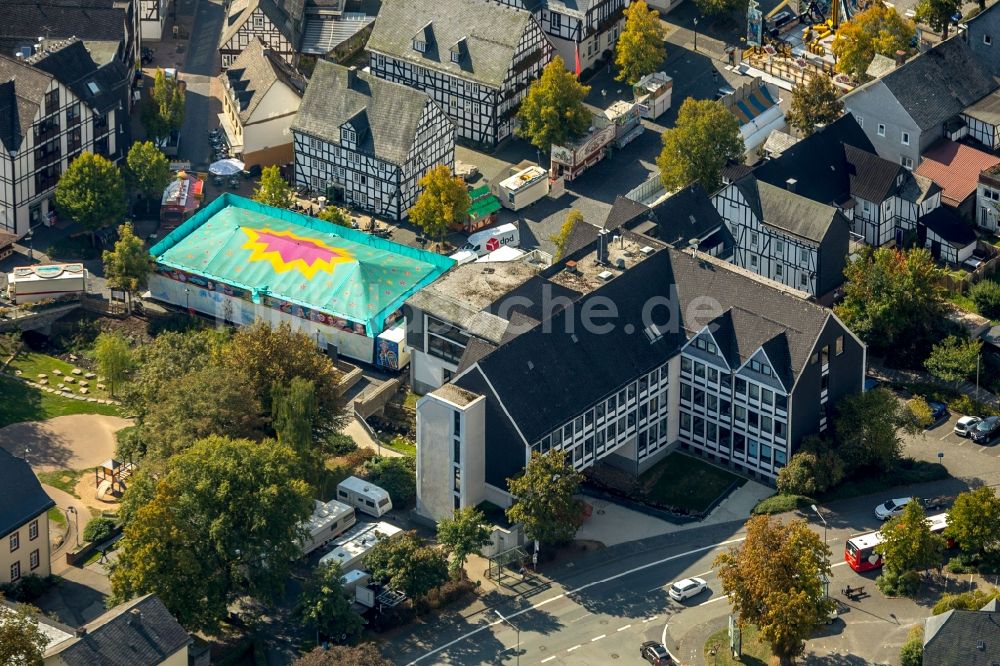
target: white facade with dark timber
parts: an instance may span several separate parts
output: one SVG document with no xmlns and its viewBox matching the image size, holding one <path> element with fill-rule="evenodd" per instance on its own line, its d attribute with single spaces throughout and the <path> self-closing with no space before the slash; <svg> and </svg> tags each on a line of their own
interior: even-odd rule
<svg viewBox="0 0 1000 666">
<path fill-rule="evenodd" d="M 143 40 L 157 41 L 161 40 L 163 36 L 163 31 L 167 17 L 167 9 L 169 0 L 139 0 L 139 8 L 141 31 L 141 35 Z"/>
<path fill-rule="evenodd" d="M 219 46 L 223 68 L 229 68 L 248 44 L 257 39 L 263 42 L 266 47 L 279 55 L 290 65 L 296 65 L 298 45 L 302 35 L 304 18 L 304 0 L 235 0 L 229 7 Z"/>
<path fill-rule="evenodd" d="M 0 55 L 0 143 L 4 149 L 0 155 L 0 231 L 22 236 L 55 215 L 54 190 L 59 178 L 73 160 L 84 151 L 97 153 L 116 161 L 122 158 L 128 117 L 125 105 L 128 93 L 128 75 L 116 59 L 100 68 L 94 63 L 82 42 L 72 40 L 50 45 L 50 49 L 24 61 Z"/>
<path fill-rule="evenodd" d="M 569 70 L 575 71 L 578 56 L 581 71 L 592 67 L 599 60 L 611 58 L 614 45 L 624 26 L 624 10 L 632 0 L 586 0 L 581 3 L 564 0 L 494 0 L 503 4 L 531 11 Z"/>
<path fill-rule="evenodd" d="M 454 121 L 459 139 L 490 148 L 510 137 L 514 128 L 514 117 L 531 81 L 538 77 L 552 56 L 552 46 L 531 14 L 486 0 L 452 0 L 447 3 L 431 0 L 387 0 L 382 7 L 367 46 L 370 72 L 377 77 L 426 92 Z"/>
<path fill-rule="evenodd" d="M 419 179 L 436 165 L 454 166 L 455 127 L 439 105 L 422 92 L 322 60 L 317 63 L 292 130 L 296 186 L 322 193 L 334 200 L 345 201 L 382 219 L 397 220 L 405 218 L 419 193 Z"/>
</svg>

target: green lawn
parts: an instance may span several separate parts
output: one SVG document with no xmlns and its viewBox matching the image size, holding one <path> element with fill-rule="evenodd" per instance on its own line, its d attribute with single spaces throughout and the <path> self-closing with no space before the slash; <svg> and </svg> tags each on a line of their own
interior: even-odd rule
<svg viewBox="0 0 1000 666">
<path fill-rule="evenodd" d="M 62 510 L 57 507 L 52 507 L 47 513 L 49 521 L 52 524 L 61 527 L 66 524 L 66 520 Z"/>
<path fill-rule="evenodd" d="M 416 409 L 416 404 L 421 396 L 409 391 L 406 394 L 404 401 L 404 406 L 411 409 Z"/>
<path fill-rule="evenodd" d="M 772 653 L 769 645 L 759 637 L 757 628 L 753 626 L 747 626 L 742 631 L 741 651 L 742 655 L 740 659 L 733 659 L 729 646 L 728 629 L 723 629 L 711 635 L 704 646 L 705 663 L 715 666 L 735 666 L 742 665 L 765 666 L 769 664 Z M 711 654 L 714 648 L 716 653 Z"/>
<path fill-rule="evenodd" d="M 410 457 L 416 457 L 416 444 L 413 442 L 401 436 L 397 435 L 390 437 L 385 435 L 381 437 L 382 442 L 382 446 L 403 454 Z"/>
<path fill-rule="evenodd" d="M 40 482 L 47 485 L 57 488 L 79 499 L 75 489 L 78 482 L 81 477 L 86 474 L 92 473 L 93 469 L 86 469 L 84 470 L 59 470 L 48 472 L 41 472 L 37 473 Z"/>
<path fill-rule="evenodd" d="M 107 415 L 119 415 L 119 409 L 116 405 L 99 404 L 57 396 L 29 386 L 18 380 L 0 375 L 0 395 L 5 396 L 0 402 L 0 427 L 19 422 L 43 420 L 63 415 L 93 413 Z"/>
<path fill-rule="evenodd" d="M 658 505 L 686 510 L 692 513 L 701 513 L 707 510 L 711 503 L 733 483 L 737 482 L 741 485 L 746 482 L 743 478 L 693 457 L 676 452 L 669 455 L 652 468 L 640 476 L 639 480 L 641 491 L 647 499 Z"/>
<path fill-rule="evenodd" d="M 73 386 L 73 393 L 79 393 L 79 382 L 83 377 L 72 376 L 73 367 L 78 367 L 51 356 L 29 351 L 23 351 L 10 363 L 10 368 L 14 370 L 20 370 L 24 378 L 34 381 L 38 379 L 38 374 L 46 374 L 50 386 L 54 387 L 63 382 L 60 377 L 53 374 L 52 370 L 59 370 L 63 375 L 72 377 L 76 382 Z M 97 380 L 83 380 L 88 382 L 89 396 L 97 398 L 109 398 L 110 394 L 105 390 L 96 389 Z"/>
</svg>

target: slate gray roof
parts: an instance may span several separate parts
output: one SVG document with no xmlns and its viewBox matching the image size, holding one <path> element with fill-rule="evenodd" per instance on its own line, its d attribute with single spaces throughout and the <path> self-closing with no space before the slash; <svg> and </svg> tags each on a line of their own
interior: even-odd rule
<svg viewBox="0 0 1000 666">
<path fill-rule="evenodd" d="M 897 180 L 899 175 L 906 175 L 902 166 L 881 157 L 874 153 L 856 148 L 849 145 L 844 145 L 844 151 L 848 167 L 848 182 L 851 195 L 879 204 L 895 192 L 898 187 Z"/>
<path fill-rule="evenodd" d="M 919 218 L 918 222 L 923 224 L 948 244 L 960 249 L 968 246 L 977 240 L 977 236 L 974 230 L 952 206 L 940 206 Z"/>
<path fill-rule="evenodd" d="M 929 129 L 947 120 L 983 98 L 997 88 L 997 82 L 985 67 L 980 63 L 960 36 L 957 35 L 912 59 L 880 79 L 921 130 Z"/>
<path fill-rule="evenodd" d="M 283 60 L 280 56 L 264 46 L 260 39 L 253 39 L 244 49 L 225 73 L 238 105 L 240 118 L 244 123 L 248 123 L 254 112 L 273 85 L 278 82 L 282 83 L 302 97 L 306 86 L 305 80 Z"/>
<path fill-rule="evenodd" d="M 0 539 L 18 528 L 56 504 L 45 492 L 31 468 L 24 459 L 16 457 L 0 448 L 0 488 L 3 494 L 3 500 L 0 504 Z M 41 538 L 48 538 L 46 534 Z"/>
<path fill-rule="evenodd" d="M 8 152 L 15 152 L 20 149 L 23 140 L 30 128 L 39 109 L 43 103 L 45 92 L 52 80 L 51 76 L 11 57 L 0 55 L 0 142 Z"/>
<path fill-rule="evenodd" d="M 498 88 L 504 83 L 521 37 L 534 18 L 528 12 L 499 4 L 490 0 L 386 0 L 382 6 L 366 48 L 370 51 L 379 52 L 435 70 Z M 423 54 L 413 49 L 413 38 L 419 33 L 424 34 L 425 29 L 430 40 Z M 460 62 L 452 62 L 450 50 L 461 40 L 465 40 Z"/>
<path fill-rule="evenodd" d="M 576 302 L 575 306 L 558 311 L 549 321 L 514 338 L 478 362 L 478 369 L 488 380 L 504 408 L 530 445 L 635 377 L 665 363 L 693 333 L 710 322 L 686 320 L 693 299 L 705 297 L 716 300 L 732 334 L 721 336 L 735 358 L 743 360 L 766 343 L 783 379 L 792 383 L 806 364 L 829 314 L 823 307 L 783 292 L 720 262 L 695 259 L 684 252 L 663 248 Z M 667 295 L 675 286 L 678 328 L 664 327 L 662 337 L 652 342 L 643 334 L 647 322 L 641 320 L 642 307 L 652 298 Z M 589 298 L 611 299 L 619 311 L 612 331 L 599 333 L 582 324 L 581 317 Z M 481 390 L 476 374 L 469 373 L 456 378 L 455 383 L 471 390 Z M 562 270 L 558 264 L 544 273 L 550 275 Z"/>
<path fill-rule="evenodd" d="M 964 113 L 970 117 L 977 119 L 992 125 L 996 125 L 1000 124 L 1000 91 L 995 91 L 985 97 L 969 107 L 965 109 Z"/>
<path fill-rule="evenodd" d="M 103 65 L 98 65 L 93 59 L 83 42 L 75 39 L 64 41 L 57 45 L 52 45 L 52 49 L 28 59 L 26 62 L 51 75 L 72 90 L 72 92 L 86 104 L 100 114 L 106 113 L 121 102 L 131 82 L 131 73 L 119 60 L 114 59 Z"/>
<path fill-rule="evenodd" d="M 57 656 L 67 666 L 92 666 L 96 664 L 111 666 L 153 666 L 159 664 L 191 643 L 191 638 L 156 596 L 150 594 L 129 601 L 113 608 L 86 625 L 84 635 L 53 646 L 46 653 L 46 658 Z"/>
<path fill-rule="evenodd" d="M 657 225 L 656 238 L 682 249 L 686 247 L 688 241 L 694 239 L 703 239 L 714 230 L 726 226 L 700 183 L 696 182 L 692 185 L 685 187 L 653 207 L 652 213 Z"/>
<path fill-rule="evenodd" d="M 307 88 L 293 128 L 336 145 L 340 145 L 340 126 L 348 121 L 356 121 L 362 113 L 369 128 L 357 140 L 361 151 L 401 165 L 406 161 L 408 152 L 414 143 L 421 116 L 430 99 L 425 93 L 402 85 L 383 80 L 363 71 L 355 71 L 352 84 L 348 68 L 319 59 Z"/>
<path fill-rule="evenodd" d="M 1000 612 L 959 610 L 951 610 L 942 614 L 929 617 L 925 622 L 923 663 L 935 666 L 995 666 L 1000 660 Z"/>
<path fill-rule="evenodd" d="M 831 225 L 843 221 L 843 215 L 834 207 L 814 201 L 783 188 L 756 179 L 751 175 L 736 184 L 759 220 L 766 225 L 819 244 L 825 237 Z"/>
<path fill-rule="evenodd" d="M 607 230 L 614 230 L 624 226 L 629 229 L 629 225 L 637 220 L 649 218 L 651 209 L 647 206 L 619 194 L 616 198 L 604 222 L 603 228 Z"/>
<path fill-rule="evenodd" d="M 8 47 L 34 45 L 39 35 L 51 40 L 67 39 L 74 36 L 85 41 L 124 41 L 126 13 L 123 9 L 114 8 L 111 0 L 62 2 L 50 0 L 1 0 L 0 5 L 0 43 Z M 13 56 L 13 52 L 4 50 L 3 55 Z"/>
</svg>

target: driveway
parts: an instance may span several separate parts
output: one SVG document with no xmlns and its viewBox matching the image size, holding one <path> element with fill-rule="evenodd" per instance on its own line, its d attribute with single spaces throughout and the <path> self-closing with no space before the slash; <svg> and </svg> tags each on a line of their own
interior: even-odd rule
<svg viewBox="0 0 1000 666">
<path fill-rule="evenodd" d="M 81 414 L 56 417 L 46 421 L 16 423 L 0 429 L 0 446 L 16 456 L 25 458 L 36 473 L 64 469 L 80 470 L 95 467 L 113 456 L 116 442 L 115 432 L 132 424 L 129 420 L 113 416 Z"/>
</svg>

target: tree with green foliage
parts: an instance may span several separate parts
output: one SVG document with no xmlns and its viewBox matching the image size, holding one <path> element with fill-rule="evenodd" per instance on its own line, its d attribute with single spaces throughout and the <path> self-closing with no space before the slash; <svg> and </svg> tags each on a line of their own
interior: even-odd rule
<svg viewBox="0 0 1000 666">
<path fill-rule="evenodd" d="M 625 26 L 615 45 L 615 65 L 618 69 L 616 80 L 625 82 L 629 85 L 633 85 L 646 75 L 658 70 L 665 58 L 666 52 L 664 44 L 665 35 L 658 11 L 650 9 L 644 0 L 636 0 L 625 8 Z"/>
<path fill-rule="evenodd" d="M 922 666 L 923 662 L 923 627 L 918 625 L 911 628 L 908 634 L 907 639 L 900 651 L 900 660 L 901 666 Z"/>
<path fill-rule="evenodd" d="M 846 396 L 836 404 L 835 430 L 839 447 L 838 452 L 852 471 L 867 470 L 890 471 L 901 458 L 902 444 L 901 430 L 915 432 L 913 422 L 905 406 L 889 391 L 881 388 Z"/>
<path fill-rule="evenodd" d="M 555 56 L 545 67 L 541 76 L 531 84 L 517 114 L 519 125 L 516 133 L 547 154 L 553 145 L 563 145 L 585 133 L 592 122 L 592 113 L 585 107 L 583 102 L 591 88 L 580 83 L 572 73 L 567 70 L 561 57 Z"/>
<path fill-rule="evenodd" d="M 294 450 L 303 466 L 302 471 L 304 478 L 316 479 L 322 470 L 324 462 L 318 448 L 313 446 L 313 436 L 316 418 L 316 406 L 315 385 L 312 381 L 296 376 L 286 384 L 275 383 L 272 388 L 272 424 L 279 442 L 288 446 Z"/>
<path fill-rule="evenodd" d="M 387 660 L 382 657 L 376 644 L 368 641 L 355 646 L 334 645 L 327 648 L 317 647 L 295 661 L 292 666 L 392 666 L 392 662 Z"/>
<path fill-rule="evenodd" d="M 793 663 L 795 657 L 803 652 L 806 640 L 829 616 L 834 604 L 824 593 L 823 580 L 831 577 L 830 550 L 820 537 L 810 529 L 805 521 L 782 522 L 766 515 L 749 518 L 746 524 L 746 538 L 742 543 L 720 554 L 715 561 L 724 591 L 728 596 L 741 626 L 755 625 L 783 665 Z"/>
<path fill-rule="evenodd" d="M 926 357 L 944 314 L 943 304 L 939 282 L 940 273 L 929 251 L 920 247 L 901 252 L 897 249 L 884 246 L 876 249 L 866 247 L 861 249 L 856 259 L 848 263 L 845 270 L 844 300 L 834 310 L 849 329 L 863 339 L 872 354 L 886 354 L 907 364 L 911 364 Z"/>
<path fill-rule="evenodd" d="M 695 0 L 695 5 L 701 15 L 708 16 L 720 16 L 724 14 L 729 14 L 742 17 L 746 16 L 748 2 L 745 0 Z"/>
<path fill-rule="evenodd" d="M 663 187 L 669 191 L 675 191 L 697 181 L 709 192 L 714 192 L 721 184 L 721 170 L 730 161 L 744 161 L 745 146 L 736 117 L 720 102 L 712 100 L 699 100 L 689 97 L 682 104 L 674 127 L 665 131 L 662 136 L 663 147 L 656 161 Z"/>
<path fill-rule="evenodd" d="M 128 298 L 128 311 L 131 312 L 132 304 L 135 295 L 147 288 L 149 275 L 152 270 L 154 262 L 143 240 L 135 234 L 131 223 L 124 223 L 118 230 L 119 237 L 112 250 L 105 250 L 102 255 L 105 276 L 110 287 L 125 291 Z"/>
<path fill-rule="evenodd" d="M 343 644 L 352 643 L 360 638 L 365 622 L 358 613 L 353 610 L 352 602 L 344 588 L 342 581 L 342 571 L 337 563 L 317 566 L 305 586 L 295 609 L 295 614 L 306 627 L 314 628 L 317 633 L 327 638 L 334 643 Z"/>
<path fill-rule="evenodd" d="M 481 549 L 491 543 L 491 531 L 487 525 L 484 514 L 476 508 L 468 507 L 455 510 L 452 518 L 447 518 L 440 521 L 437 526 L 437 541 L 453 556 L 448 566 L 455 578 L 465 575 L 464 565 L 470 555 L 481 555 Z"/>
<path fill-rule="evenodd" d="M 825 492 L 841 483 L 845 475 L 845 466 L 843 461 L 826 440 L 816 436 L 809 436 L 804 439 L 798 452 L 792 455 L 786 466 L 779 470 L 777 481 L 777 489 L 784 494 L 814 496 Z"/>
<path fill-rule="evenodd" d="M 974 303 L 978 314 L 991 319 L 1000 319 L 1000 283 L 990 279 L 986 279 L 979 282 L 972 286 L 969 292 L 969 296 Z"/>
<path fill-rule="evenodd" d="M 960 493 L 948 513 L 948 525 L 944 532 L 947 537 L 957 542 L 959 548 L 968 555 L 982 555 L 988 552 L 1000 550 L 1000 498 L 994 488 L 987 486 L 982 486 L 976 489 Z"/>
<path fill-rule="evenodd" d="M 951 610 L 980 610 L 988 603 L 994 599 L 1000 599 L 1000 589 L 995 587 L 990 590 L 982 589 L 975 589 L 960 593 L 954 594 L 947 593 L 942 595 L 932 609 L 932 615 L 940 615 Z"/>
<path fill-rule="evenodd" d="M 897 51 L 908 52 L 915 33 L 914 23 L 900 15 L 895 8 L 881 3 L 872 3 L 864 10 L 854 15 L 849 22 L 843 23 L 837 31 L 831 47 L 836 58 L 836 71 L 847 74 L 859 81 L 867 80 L 866 71 L 877 53 L 894 59 Z"/>
<path fill-rule="evenodd" d="M 117 222 L 121 221 L 126 209 L 125 192 L 122 175 L 117 165 L 100 155 L 96 155 L 90 152 L 83 152 L 72 161 L 60 178 L 55 190 L 56 205 L 60 214 L 77 222 L 88 231 L 92 232 Z"/>
<path fill-rule="evenodd" d="M 130 342 L 119 333 L 100 333 L 96 339 L 94 345 L 94 355 L 98 370 L 108 382 L 111 395 L 115 395 L 116 388 L 120 386 L 128 377 L 135 367 L 135 363 Z"/>
<path fill-rule="evenodd" d="M 808 138 L 816 129 L 817 125 L 828 125 L 837 120 L 843 113 L 844 106 L 840 98 L 841 93 L 833 84 L 830 78 L 822 73 L 813 76 L 806 82 L 795 86 L 792 92 L 791 105 L 785 120 L 802 135 Z"/>
<path fill-rule="evenodd" d="M 584 477 L 568 463 L 564 451 L 552 449 L 544 455 L 533 450 L 530 459 L 520 476 L 508 479 L 508 490 L 516 498 L 512 506 L 506 509 L 506 514 L 511 523 L 522 523 L 527 537 L 535 541 L 537 555 L 539 543 L 554 544 L 570 541 L 583 521 L 583 503 L 574 498 Z"/>
<path fill-rule="evenodd" d="M 401 509 L 409 506 L 414 502 L 416 494 L 415 459 L 409 456 L 397 457 L 376 456 L 365 463 L 363 474 L 367 480 L 388 492 L 394 508 Z"/>
<path fill-rule="evenodd" d="M 235 601 L 245 596 L 264 602 L 276 602 L 288 577 L 291 562 L 299 556 L 300 523 L 312 513 L 312 491 L 298 476 L 294 450 L 271 440 L 258 442 L 214 436 L 200 441 L 166 461 L 164 473 L 156 480 L 152 498 L 134 512 L 118 545 L 119 558 L 111 574 L 113 604 L 144 594 L 155 593 L 182 625 L 191 630 L 215 633 Z"/>
<path fill-rule="evenodd" d="M 0 664 L 12 666 L 41 666 L 43 662 L 43 655 L 49 643 L 49 639 L 39 627 L 37 618 L 38 610 L 27 604 L 20 604 L 13 608 L 0 610 Z"/>
<path fill-rule="evenodd" d="M 166 186 L 170 183 L 171 175 L 169 160 L 154 143 L 147 141 L 133 143 L 126 157 L 127 169 L 126 173 L 130 186 L 141 194 L 148 201 L 159 201 Z"/>
<path fill-rule="evenodd" d="M 889 594 L 914 595 L 919 587 L 919 578 L 915 571 L 940 566 L 945 544 L 944 538 L 940 535 L 931 532 L 924 509 L 919 501 L 912 501 L 906 504 L 901 514 L 888 520 L 879 531 L 883 542 L 876 548 L 883 561 L 883 572 L 876 581 L 881 590 Z"/>
<path fill-rule="evenodd" d="M 916 425 L 921 428 L 928 428 L 934 423 L 933 412 L 925 398 L 921 396 L 915 396 L 907 401 L 907 407 Z"/>
<path fill-rule="evenodd" d="M 976 339 L 961 340 L 955 336 L 948 336 L 944 341 L 934 345 L 929 356 L 925 361 L 925 367 L 933 375 L 944 381 L 953 383 L 956 387 L 976 371 L 983 341 Z"/>
<path fill-rule="evenodd" d="M 950 26 L 953 21 L 952 17 L 957 14 L 961 14 L 962 0 L 920 0 L 915 7 L 915 19 L 919 22 L 928 24 L 933 30 L 940 31 L 942 40 L 947 40 Z"/>
<path fill-rule="evenodd" d="M 391 589 L 401 591 L 414 600 L 423 599 L 432 590 L 446 582 L 449 578 L 447 558 L 441 550 L 426 545 L 413 531 L 378 541 L 364 558 L 365 567 L 371 573 L 372 579 L 386 583 Z"/>
<path fill-rule="evenodd" d="M 451 170 L 445 165 L 437 165 L 425 173 L 419 181 L 420 192 L 413 206 L 409 210 L 410 221 L 421 229 L 426 236 L 439 241 L 454 228 L 462 226 L 468 217 L 468 210 L 471 204 L 468 188 L 462 179 L 452 175 Z"/>
<path fill-rule="evenodd" d="M 554 261 L 558 261 L 564 256 L 568 242 L 573 232 L 577 225 L 583 222 L 583 215 L 579 210 L 571 209 L 566 216 L 558 234 L 554 235 L 550 239 L 555 245 L 555 252 L 553 256 Z"/>
<path fill-rule="evenodd" d="M 352 225 L 349 213 L 343 209 L 339 207 L 331 205 L 327 205 L 316 214 L 317 218 L 334 224 L 343 227 L 350 228 Z"/>
<path fill-rule="evenodd" d="M 114 520 L 110 518 L 102 516 L 97 516 L 89 520 L 83 532 L 83 539 L 92 543 L 99 544 L 110 539 L 113 534 L 116 525 Z"/>
<path fill-rule="evenodd" d="M 279 166 L 267 166 L 262 169 L 260 180 L 252 196 L 253 200 L 266 205 L 279 208 L 288 208 L 293 200 L 293 192 L 291 187 L 281 174 Z"/>
<path fill-rule="evenodd" d="M 179 130 L 183 124 L 185 112 L 185 88 L 175 75 L 168 77 L 163 69 L 157 69 L 149 100 L 142 114 L 142 120 L 150 137 L 158 141 L 167 139 L 172 131 Z"/>
</svg>

